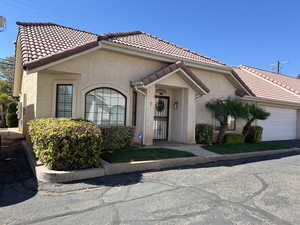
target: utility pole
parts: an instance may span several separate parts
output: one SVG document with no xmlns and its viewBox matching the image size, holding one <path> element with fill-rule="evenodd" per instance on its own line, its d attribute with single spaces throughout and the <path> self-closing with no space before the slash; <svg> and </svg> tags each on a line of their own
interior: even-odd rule
<svg viewBox="0 0 300 225">
<path fill-rule="evenodd" d="M 281 69 L 283 64 L 287 64 L 288 62 L 287 61 L 283 61 L 277 60 L 276 63 L 269 65 L 273 67 L 273 71 L 274 69 L 276 73 L 279 74 L 281 73 Z"/>
</svg>

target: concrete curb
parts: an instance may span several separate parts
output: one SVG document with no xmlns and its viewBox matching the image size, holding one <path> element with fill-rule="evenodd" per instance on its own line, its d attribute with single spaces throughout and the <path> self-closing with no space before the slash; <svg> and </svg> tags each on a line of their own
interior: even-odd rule
<svg viewBox="0 0 300 225">
<path fill-rule="evenodd" d="M 104 168 L 95 168 L 79 170 L 69 171 L 56 171 L 47 169 L 45 166 L 41 165 L 36 167 L 36 172 L 38 181 L 53 183 L 59 183 L 73 181 L 82 180 L 90 178 L 100 177 L 105 175 Z"/>
<path fill-rule="evenodd" d="M 96 168 L 80 170 L 72 171 L 58 171 L 50 170 L 42 166 L 37 166 L 36 169 L 37 177 L 39 181 L 54 183 L 66 182 L 98 177 L 102 177 L 102 176 L 118 174 L 134 172 L 152 171 L 170 168 L 174 168 L 184 166 L 190 166 L 199 164 L 203 164 L 212 162 L 241 159 L 257 157 L 275 155 L 292 152 L 299 152 L 300 154 L 300 149 L 296 148 L 289 149 L 275 150 L 266 151 L 232 154 L 216 156 L 206 157 L 200 157 L 200 156 L 180 158 L 149 161 L 144 161 L 124 163 L 109 163 L 101 159 L 101 164 L 104 168 Z"/>
</svg>

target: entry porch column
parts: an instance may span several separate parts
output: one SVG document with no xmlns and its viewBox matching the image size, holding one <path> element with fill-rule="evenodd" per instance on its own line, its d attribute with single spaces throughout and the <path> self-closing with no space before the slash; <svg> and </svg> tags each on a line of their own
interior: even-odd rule
<svg viewBox="0 0 300 225">
<path fill-rule="evenodd" d="M 155 94 L 156 88 L 155 90 L 155 85 L 148 87 L 147 89 L 147 93 L 145 97 L 144 117 L 144 137 L 143 141 L 144 145 L 152 145 L 153 143 L 153 129 L 155 104 Z"/>
<path fill-rule="evenodd" d="M 190 144 L 195 144 L 195 135 L 196 115 L 196 106 L 195 96 L 196 98 L 195 92 L 194 90 L 189 88 L 190 89 L 184 89 L 183 93 L 184 103 L 184 118 L 183 122 L 184 136 L 184 142 Z"/>
</svg>

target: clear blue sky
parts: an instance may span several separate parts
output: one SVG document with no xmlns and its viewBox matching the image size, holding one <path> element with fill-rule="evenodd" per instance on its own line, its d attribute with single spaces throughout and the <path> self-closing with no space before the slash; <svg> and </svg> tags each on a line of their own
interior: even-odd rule
<svg viewBox="0 0 300 225">
<path fill-rule="evenodd" d="M 294 75 L 300 74 L 300 1 L 294 0 L 279 1 L 249 0 L 228 0 L 224 1 L 204 0 L 185 1 L 151 0 L 138 0 L 134 1 L 126 0 L 121 1 L 110 0 L 106 1 L 96 0 L 75 1 L 61 0 L 44 1 L 40 0 L 0 0 L 0 15 L 7 17 L 7 31 L 0 33 L 0 57 L 14 55 L 14 43 L 17 33 L 16 21 L 44 22 L 48 21 L 97 33 L 114 32 L 136 30 L 142 30 L 200 53 L 217 59 L 231 65 L 246 64 L 257 67 L 270 70 L 270 65 L 277 60 L 289 61 L 283 66 L 282 73 Z"/>
</svg>

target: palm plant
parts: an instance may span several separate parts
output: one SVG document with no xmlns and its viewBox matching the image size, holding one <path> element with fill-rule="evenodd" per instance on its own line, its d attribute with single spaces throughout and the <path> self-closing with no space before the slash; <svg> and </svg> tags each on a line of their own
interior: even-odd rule
<svg viewBox="0 0 300 225">
<path fill-rule="evenodd" d="M 235 118 L 235 119 L 242 118 L 247 118 L 248 113 L 244 105 L 240 100 L 233 98 L 228 98 L 224 100 L 217 99 L 211 101 L 206 104 L 206 107 L 214 113 L 216 119 L 219 121 L 220 125 L 219 133 L 218 133 L 216 142 L 219 144 L 222 142 L 226 131 L 228 128 L 228 117 L 231 116 Z"/>
<path fill-rule="evenodd" d="M 256 105 L 252 104 L 245 104 L 246 112 L 247 110 L 247 115 L 245 119 L 248 120 L 243 128 L 243 136 L 247 136 L 250 130 L 252 123 L 256 120 L 263 120 L 267 119 L 270 115 L 270 113 L 266 111 L 262 108 Z"/>
</svg>

